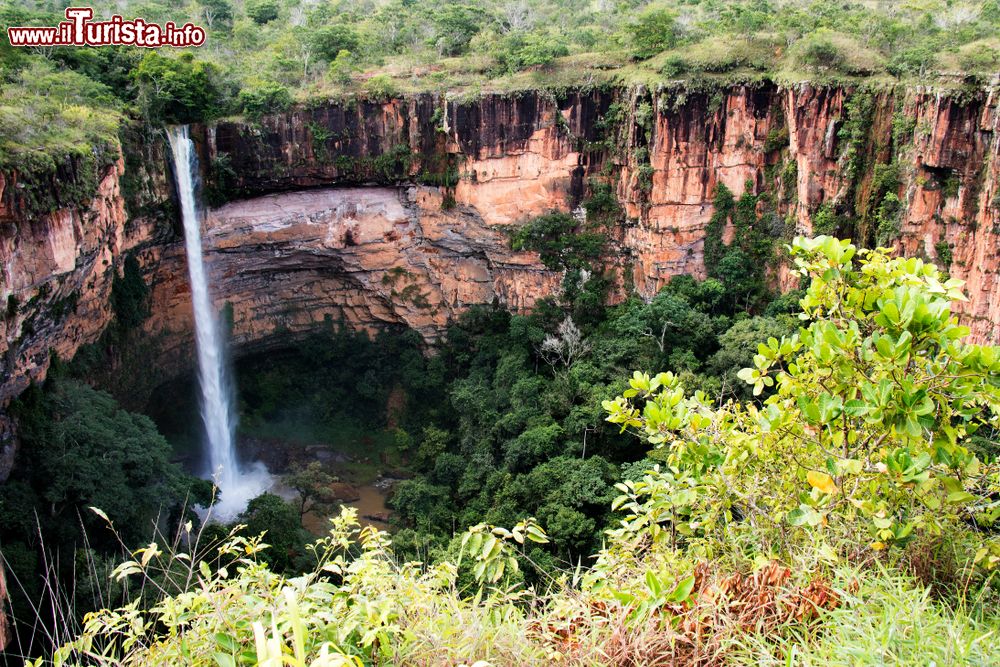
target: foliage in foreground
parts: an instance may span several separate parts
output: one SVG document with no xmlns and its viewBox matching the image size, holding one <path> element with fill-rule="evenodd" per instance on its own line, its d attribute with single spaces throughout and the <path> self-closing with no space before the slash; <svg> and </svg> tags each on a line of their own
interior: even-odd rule
<svg viewBox="0 0 1000 667">
<path fill-rule="evenodd" d="M 76 615 L 99 605 L 122 603 L 116 587 L 107 587 L 104 575 L 114 564 L 121 539 L 133 546 L 148 538 L 150 528 L 162 522 L 183 520 L 189 506 L 211 500 L 211 484 L 187 475 L 170 458 L 170 446 L 148 417 L 123 410 L 111 396 L 65 376 L 57 362 L 44 390 L 32 385 L 11 409 L 18 420 L 21 442 L 15 467 L 8 481 L 0 487 L 0 557 L 7 585 L 6 603 L 23 651 L 32 646 L 27 641 L 43 641 L 40 635 L 72 624 Z M 119 535 L 111 535 L 86 507 L 97 504 L 122 527 Z"/>
<path fill-rule="evenodd" d="M 694 538 L 704 556 L 713 558 L 726 543 L 742 544 L 747 553 L 763 557 L 788 554 L 801 543 L 822 543 L 832 551 L 859 540 L 875 551 L 908 544 L 924 532 L 936 538 L 964 527 L 990 531 L 1000 517 L 997 466 L 984 464 L 968 446 L 972 435 L 996 428 L 1000 404 L 1000 359 L 997 348 L 962 343 L 969 330 L 952 317 L 948 301 L 963 298 L 958 280 L 942 280 L 937 267 L 916 258 L 892 259 L 883 251 L 858 250 L 847 241 L 822 237 L 798 241 L 792 252 L 800 272 L 813 280 L 801 303 L 808 326 L 792 336 L 760 343 L 753 367 L 738 373 L 759 394 L 775 388 L 762 405 L 729 403 L 716 409 L 703 393 L 686 396 L 676 376 L 666 372 L 653 378 L 637 372 L 623 396 L 605 403 L 612 421 L 636 430 L 652 444 L 670 451 L 668 465 L 640 482 L 624 484 L 637 520 L 656 526 L 666 518 L 675 532 Z M 977 556 L 995 566 L 1000 560 L 989 548 Z M 648 489 L 666 493 L 656 498 Z"/>
<path fill-rule="evenodd" d="M 544 541 L 544 533 L 526 523 L 512 531 L 478 525 L 465 534 L 463 556 L 493 569 L 463 587 L 460 563 L 399 563 L 387 548 L 387 535 L 369 527 L 360 530 L 353 508 L 332 520 L 330 535 L 313 546 L 319 562 L 314 571 L 291 580 L 276 575 L 256 559 L 266 543 L 237 537 L 218 551 L 227 564 L 216 569 L 183 553 L 164 555 L 154 545 L 136 552 L 136 560 L 120 565 L 117 576 L 159 578 L 165 566 L 189 573 L 191 588 L 142 612 L 136 605 L 90 615 L 83 635 L 54 654 L 53 664 L 159 665 L 164 664 L 232 665 L 247 664 L 334 667 L 373 664 L 474 664 L 479 665 L 594 664 L 785 664 L 789 654 L 810 665 L 858 664 L 857 660 L 888 658 L 899 664 L 926 664 L 929 658 L 944 664 L 989 664 L 996 619 L 985 621 L 979 614 L 938 604 L 910 578 L 879 568 L 867 573 L 843 564 L 833 571 L 830 582 L 819 578 L 806 585 L 789 568 L 773 563 L 753 573 L 725 575 L 701 564 L 686 576 L 673 577 L 668 569 L 616 572 L 603 562 L 587 575 L 601 578 L 601 587 L 568 575 L 553 583 L 548 594 L 520 588 L 496 572 L 526 540 Z M 660 563 L 665 554 L 646 553 Z"/>
<path fill-rule="evenodd" d="M 313 546 L 318 567 L 301 577 L 283 578 L 258 561 L 262 541 L 237 537 L 222 550 L 230 562 L 216 570 L 184 553 L 165 556 L 152 544 L 118 569 L 118 577 L 154 576 L 157 568 L 183 562 L 192 574 L 190 588 L 143 611 L 137 604 L 89 615 L 83 635 L 56 653 L 55 662 L 145 665 L 162 663 L 305 665 L 430 664 L 484 661 L 488 664 L 769 664 L 847 664 L 880 659 L 906 664 L 989 664 L 996 619 L 998 542 L 993 531 L 999 508 L 997 463 L 979 459 L 968 446 L 974 433 L 996 427 L 1000 365 L 996 347 L 967 345 L 948 307 L 960 284 L 941 280 L 936 268 L 914 259 L 893 259 L 884 251 L 859 251 L 847 242 L 824 237 L 797 241 L 792 251 L 801 272 L 813 281 L 802 303 L 804 328 L 792 336 L 761 343 L 753 368 L 740 374 L 764 400 L 711 405 L 701 393 L 688 398 L 674 375 L 635 375 L 626 394 L 607 404 L 611 421 L 625 425 L 667 455 L 666 465 L 620 487 L 625 513 L 592 566 L 559 574 L 542 588 L 525 588 L 519 571 L 526 541 L 547 542 L 546 534 L 530 519 L 509 530 L 481 524 L 464 533 L 458 558 L 430 564 L 396 562 L 383 532 L 358 528 L 352 509 L 334 519 L 330 535 Z"/>
</svg>

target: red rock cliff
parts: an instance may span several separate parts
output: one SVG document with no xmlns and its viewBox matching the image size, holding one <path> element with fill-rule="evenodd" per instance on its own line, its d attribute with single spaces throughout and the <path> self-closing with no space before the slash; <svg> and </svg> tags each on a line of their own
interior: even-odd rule
<svg viewBox="0 0 1000 667">
<path fill-rule="evenodd" d="M 633 277 L 634 289 L 648 298 L 674 274 L 704 274 L 702 250 L 713 190 L 722 182 L 738 195 L 747 187 L 773 193 L 776 240 L 809 229 L 811 216 L 823 204 L 858 219 L 858 233 L 869 234 L 877 188 L 873 174 L 890 162 L 898 174 L 893 192 L 901 201 L 895 242 L 906 252 L 937 261 L 968 282 L 970 300 L 961 308 L 977 339 L 990 340 L 997 334 L 1000 295 L 996 295 L 998 179 L 995 98 L 988 90 L 958 99 L 923 91 L 869 94 L 804 85 L 788 88 L 767 85 L 701 92 L 612 89 L 553 96 L 537 93 L 460 101 L 425 95 L 383 103 L 361 102 L 300 109 L 251 124 L 224 122 L 196 129 L 207 198 L 217 205 L 206 217 L 205 243 L 218 301 L 232 306 L 235 343 L 242 348 L 277 344 L 333 318 L 367 329 L 397 323 L 416 329 L 430 342 L 440 335 L 449 319 L 471 304 L 497 302 L 517 311 L 558 290 L 561 276 L 542 268 L 537 255 L 511 252 L 504 230 L 549 210 L 575 210 L 594 178 L 610 180 L 625 213 L 615 230 L 608 264 Z M 126 146 L 125 159 L 101 170 L 93 195 L 71 204 L 55 198 L 51 210 L 31 215 L 18 203 L 16 174 L 0 174 L 0 296 L 6 306 L 0 327 L 0 402 L 5 402 L 46 373 L 50 349 L 65 357 L 98 338 L 112 316 L 109 286 L 126 252 L 137 253 L 151 288 L 151 315 L 145 324 L 161 364 L 188 363 L 191 345 L 191 317 L 183 252 L 171 203 L 171 180 L 161 139 L 153 137 Z M 627 288 L 620 278 L 617 297 Z"/>
</svg>

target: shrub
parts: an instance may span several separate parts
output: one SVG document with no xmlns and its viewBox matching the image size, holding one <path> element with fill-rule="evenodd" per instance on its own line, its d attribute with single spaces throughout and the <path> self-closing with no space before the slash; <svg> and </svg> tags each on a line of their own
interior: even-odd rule
<svg viewBox="0 0 1000 667">
<path fill-rule="evenodd" d="M 319 28 L 310 37 L 310 41 L 316 50 L 317 55 L 324 60 L 329 61 L 335 60 L 341 52 L 345 51 L 349 52 L 357 50 L 360 44 L 360 40 L 355 30 L 349 26 L 341 24 L 334 24 Z"/>
<path fill-rule="evenodd" d="M 626 29 L 626 43 L 634 58 L 641 60 L 648 59 L 664 50 L 675 47 L 680 34 L 680 29 L 673 11 L 655 6 L 646 8 Z"/>
<path fill-rule="evenodd" d="M 260 26 L 275 20 L 279 17 L 279 6 L 276 0 L 247 0 L 245 7 L 247 16 Z"/>
<path fill-rule="evenodd" d="M 520 45 L 516 55 L 517 69 L 547 65 L 557 57 L 568 55 L 569 52 L 561 37 L 545 34 L 529 33 Z"/>
<path fill-rule="evenodd" d="M 887 70 L 895 76 L 900 77 L 922 75 L 928 70 L 934 68 L 937 63 L 937 50 L 927 45 L 919 44 L 894 50 L 887 64 Z"/>
<path fill-rule="evenodd" d="M 841 220 L 830 203 L 824 203 L 814 214 L 811 221 L 813 233 L 817 235 L 828 235 L 836 233 L 839 229 L 841 225 Z"/>
<path fill-rule="evenodd" d="M 961 50 L 958 58 L 960 66 L 963 70 L 971 72 L 994 72 L 1000 69 L 1000 54 L 996 49 L 984 44 L 975 44 Z"/>
<path fill-rule="evenodd" d="M 728 72 L 744 67 L 760 70 L 767 70 L 773 67 L 775 50 L 780 46 L 763 36 L 757 36 L 751 39 L 735 39 L 730 35 L 712 35 L 692 44 L 685 43 L 666 57 L 664 62 L 683 60 L 685 64 L 685 70 L 689 72 L 700 72 L 721 73 Z"/>
<path fill-rule="evenodd" d="M 955 170 L 950 170 L 939 179 L 942 198 L 949 199 L 956 198 L 960 192 L 961 182 L 959 174 Z"/>
<path fill-rule="evenodd" d="M 262 558 L 274 572 L 292 571 L 296 555 L 303 553 L 308 534 L 300 528 L 300 515 L 293 504 L 272 493 L 263 493 L 249 501 L 245 510 L 240 514 L 238 521 L 246 527 L 242 531 L 249 540 L 267 532 L 268 543 L 274 547 L 263 553 Z"/>
<path fill-rule="evenodd" d="M 604 181 L 594 180 L 590 181 L 590 196 L 581 203 L 586 212 L 587 223 L 599 226 L 606 226 L 614 224 L 622 212 L 612 184 Z"/>
<path fill-rule="evenodd" d="M 379 74 L 372 77 L 366 81 L 363 87 L 366 94 L 373 100 L 388 100 L 398 96 L 399 92 L 397 85 L 389 75 L 385 74 Z"/>
<path fill-rule="evenodd" d="M 935 253 L 938 260 L 944 270 L 949 270 L 953 260 L 953 251 L 951 246 L 945 239 L 935 243 Z"/>
<path fill-rule="evenodd" d="M 327 74 L 331 81 L 341 84 L 346 84 L 351 81 L 352 75 L 356 68 L 352 54 L 346 50 L 341 50 L 337 55 L 330 63 L 327 70 Z"/>
<path fill-rule="evenodd" d="M 578 221 L 569 214 L 553 212 L 535 218 L 515 231 L 511 239 L 511 248 L 516 251 L 526 250 L 538 252 L 544 265 L 550 269 L 580 268 L 586 266 L 588 262 L 600 256 L 606 239 L 603 235 L 591 232 L 577 231 Z"/>
<path fill-rule="evenodd" d="M 289 108 L 292 103 L 292 97 L 288 89 L 284 85 L 271 81 L 257 81 L 249 84 L 242 89 L 239 94 L 239 104 L 244 113 L 251 118 L 257 119 L 264 115 L 280 112 Z"/>
<path fill-rule="evenodd" d="M 145 55 L 132 75 L 139 89 L 138 99 L 147 117 L 156 122 L 167 123 L 189 123 L 210 120 L 227 112 L 232 90 L 222 79 L 222 73 L 216 65 L 196 59 L 192 53 L 184 53 L 177 57 L 162 56 L 157 52 L 150 52 Z"/>
<path fill-rule="evenodd" d="M 551 63 L 556 57 L 568 55 L 568 49 L 560 36 L 556 36 L 545 33 L 534 32 L 526 34 L 520 33 L 511 34 L 496 42 L 493 48 L 493 55 L 497 62 L 497 73 L 513 73 L 531 67 L 543 67 Z"/>
<path fill-rule="evenodd" d="M 676 77 L 684 74 L 689 71 L 689 64 L 685 58 L 677 54 L 671 54 L 665 58 L 664 62 L 660 69 L 660 73 L 664 76 L 669 77 Z"/>
<path fill-rule="evenodd" d="M 704 261 L 708 276 L 717 278 L 723 283 L 732 307 L 747 310 L 752 308 L 768 294 L 765 272 L 773 252 L 774 239 L 769 235 L 767 227 L 757 215 L 759 197 L 754 195 L 752 182 L 745 183 L 745 192 L 738 200 L 734 198 L 733 193 L 722 183 L 717 184 L 713 197 L 713 213 L 706 228 L 704 247 Z M 729 246 L 722 242 L 727 222 L 731 222 L 735 233 Z"/>
<path fill-rule="evenodd" d="M 790 138 L 789 129 L 784 123 L 779 126 L 771 129 L 767 134 L 763 148 L 766 153 L 769 153 L 783 149 L 789 145 Z"/>
<path fill-rule="evenodd" d="M 846 63 L 846 58 L 842 51 L 834 42 L 829 31 L 824 29 L 819 29 L 802 38 L 797 46 L 800 61 L 805 65 L 830 69 L 839 69 Z"/>
<path fill-rule="evenodd" d="M 871 189 L 874 199 L 890 192 L 895 193 L 899 188 L 901 184 L 900 171 L 899 163 L 895 161 L 887 164 L 879 163 L 874 166 L 872 177 Z"/>
<path fill-rule="evenodd" d="M 901 203 L 896 193 L 888 192 L 884 196 L 876 209 L 874 219 L 876 236 L 875 241 L 878 246 L 887 246 L 899 237 L 902 211 Z"/>
</svg>

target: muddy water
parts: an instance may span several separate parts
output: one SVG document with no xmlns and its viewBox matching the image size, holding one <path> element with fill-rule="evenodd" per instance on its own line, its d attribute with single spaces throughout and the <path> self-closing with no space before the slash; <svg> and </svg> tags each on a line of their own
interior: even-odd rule
<svg viewBox="0 0 1000 667">
<path fill-rule="evenodd" d="M 370 460 L 355 452 L 340 451 L 321 443 L 301 444 L 275 438 L 245 437 L 241 438 L 241 444 L 256 458 L 266 461 L 270 469 L 277 471 L 276 481 L 270 490 L 286 499 L 294 502 L 298 500 L 298 493 L 286 485 L 282 473 L 286 472 L 294 463 L 306 464 L 312 461 L 320 461 L 326 471 L 340 481 L 330 488 L 337 497 L 357 499 L 343 502 L 344 505 L 357 508 L 359 522 L 363 525 L 370 525 L 386 531 L 391 511 L 386 505 L 387 498 L 398 479 L 393 476 L 389 477 L 385 468 L 372 468 Z M 303 517 L 303 527 L 318 536 L 325 535 L 329 529 L 328 515 L 309 512 Z M 331 514 L 340 514 L 338 506 Z"/>
<path fill-rule="evenodd" d="M 385 528 L 390 512 L 386 505 L 386 496 L 384 492 L 372 486 L 364 486 L 357 489 L 359 496 L 358 500 L 347 504 L 357 508 L 359 517 L 363 521 Z"/>
<path fill-rule="evenodd" d="M 377 488 L 373 485 L 367 485 L 355 487 L 359 497 L 356 501 L 342 503 L 346 506 L 358 508 L 358 521 L 363 525 L 370 525 L 383 530 L 387 530 L 389 526 L 388 521 L 391 511 L 386 505 L 387 492 Z M 318 536 L 325 535 L 329 528 L 328 515 L 309 512 L 303 519 L 303 527 Z M 295 498 L 295 491 L 283 487 L 278 493 L 287 498 Z"/>
</svg>

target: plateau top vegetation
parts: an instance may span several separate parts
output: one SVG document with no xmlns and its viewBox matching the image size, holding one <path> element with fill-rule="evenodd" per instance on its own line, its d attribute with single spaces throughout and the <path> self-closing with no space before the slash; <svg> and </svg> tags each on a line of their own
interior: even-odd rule
<svg viewBox="0 0 1000 667">
<path fill-rule="evenodd" d="M 193 526 L 182 526 L 172 549 L 154 541 L 114 571 L 119 581 L 142 582 L 146 602 L 88 614 L 83 633 L 54 654 L 55 664 L 236 664 L 349 665 L 384 664 L 883 664 L 995 664 L 1000 471 L 993 442 L 1000 415 L 1000 349 L 962 342 L 966 331 L 951 314 L 949 303 L 962 297 L 959 284 L 930 264 L 824 236 L 795 240 L 789 250 L 798 272 L 811 283 L 800 299 L 799 331 L 759 342 L 752 364 L 738 375 L 752 389 L 750 397 L 715 402 L 702 391 L 688 392 L 677 374 L 635 372 L 617 398 L 604 401 L 605 418 L 652 449 L 642 471 L 617 484 L 614 518 L 594 559 L 529 578 L 537 551 L 551 540 L 543 525 L 529 517 L 506 527 L 481 522 L 455 537 L 453 556 L 425 563 L 397 558 L 384 532 L 358 526 L 353 509 L 332 518 L 329 535 L 313 544 L 314 566 L 298 577 L 279 576 L 263 561 L 268 536 L 223 535 L 219 550 L 181 548 Z"/>
<path fill-rule="evenodd" d="M 201 0 L 173 3 L 142 0 L 95 7 L 95 21 L 115 13 L 159 23 L 192 21 L 208 29 L 206 45 L 186 51 L 127 48 L 13 48 L 0 33 L 0 169 L 51 167 L 65 157 L 115 145 L 120 121 L 137 117 L 155 123 L 182 123 L 238 115 L 253 119 L 300 103 L 355 96 L 382 100 L 418 91 L 470 96 L 492 91 L 557 90 L 603 85 L 694 86 L 756 81 L 933 85 L 953 89 L 989 82 L 1000 64 L 1000 2 L 949 0 L 878 1 L 682 0 L 671 2 L 494 1 L 388 0 L 345 1 L 255 0 Z M 0 6 L 0 25 L 54 25 L 63 18 L 62 3 L 5 0 Z"/>
</svg>

